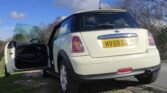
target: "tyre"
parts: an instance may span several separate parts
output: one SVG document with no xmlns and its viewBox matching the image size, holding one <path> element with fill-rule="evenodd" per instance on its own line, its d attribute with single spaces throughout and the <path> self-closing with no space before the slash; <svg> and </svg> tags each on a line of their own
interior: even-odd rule
<svg viewBox="0 0 167 93">
<path fill-rule="evenodd" d="M 4 70 L 5 68 L 5 77 L 9 77 L 10 75 L 10 73 L 8 73 L 6 65 L 5 64 Z"/>
<path fill-rule="evenodd" d="M 75 82 L 74 81 L 71 77 L 69 71 L 68 72 L 67 67 L 64 63 L 64 61 L 61 61 L 60 70 L 59 68 L 60 82 L 61 92 L 64 93 L 78 93 L 79 84 Z"/>
<path fill-rule="evenodd" d="M 139 82 L 139 83 L 144 84 L 149 84 L 155 82 L 157 80 L 159 73 L 160 72 L 156 72 L 148 74 L 143 74 L 135 76 Z"/>
</svg>

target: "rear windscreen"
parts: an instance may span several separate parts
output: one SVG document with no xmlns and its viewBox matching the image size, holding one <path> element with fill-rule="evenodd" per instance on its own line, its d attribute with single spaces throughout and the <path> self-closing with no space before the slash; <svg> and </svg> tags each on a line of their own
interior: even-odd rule
<svg viewBox="0 0 167 93">
<path fill-rule="evenodd" d="M 88 13 L 83 15 L 83 20 L 82 24 L 83 22 L 82 26 L 84 30 L 84 31 L 95 30 L 111 29 L 127 28 L 138 28 L 139 26 L 135 20 L 126 12 L 120 12 L 116 13 Z"/>
</svg>

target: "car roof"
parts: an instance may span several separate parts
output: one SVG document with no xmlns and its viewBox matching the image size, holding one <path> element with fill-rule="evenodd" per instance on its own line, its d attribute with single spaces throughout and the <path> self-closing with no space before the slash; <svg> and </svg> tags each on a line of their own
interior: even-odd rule
<svg viewBox="0 0 167 93">
<path fill-rule="evenodd" d="M 58 22 L 59 23 L 60 23 L 65 20 L 74 15 L 82 14 L 91 13 L 102 13 L 100 12 L 104 13 L 107 12 L 105 13 L 112 12 L 128 12 L 126 10 L 120 9 L 101 9 L 97 10 L 93 10 L 81 11 L 74 13 L 69 16 L 65 16 L 59 17 L 57 18 Z"/>
<path fill-rule="evenodd" d="M 126 10 L 120 9 L 101 9 L 97 10 L 92 10 L 84 11 L 80 11 L 73 14 L 77 14 L 88 13 L 93 13 L 91 12 L 95 13 L 98 12 L 96 13 L 105 12 L 128 12 Z"/>
<path fill-rule="evenodd" d="M 107 12 L 105 13 L 110 12 L 128 12 L 126 10 L 120 9 L 101 9 L 97 10 L 93 10 L 81 11 L 74 13 L 69 16 L 58 17 L 57 19 L 61 19 L 59 20 L 58 21 L 56 25 L 59 24 L 70 17 L 74 15 L 80 14 L 91 13 L 97 13 L 104 12 L 102 13 Z"/>
<path fill-rule="evenodd" d="M 69 16 L 68 16 L 61 21 L 63 21 L 74 15 L 84 14 L 89 13 L 102 13 L 100 12 L 104 13 L 107 12 L 105 13 L 112 12 L 128 12 L 126 10 L 120 9 L 101 9 L 97 10 L 93 10 L 81 11 L 74 13 Z"/>
</svg>

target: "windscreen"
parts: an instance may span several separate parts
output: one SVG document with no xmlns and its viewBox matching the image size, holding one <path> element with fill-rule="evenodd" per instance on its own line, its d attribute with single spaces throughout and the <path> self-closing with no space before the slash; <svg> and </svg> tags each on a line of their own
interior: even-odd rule
<svg viewBox="0 0 167 93">
<path fill-rule="evenodd" d="M 137 28 L 139 27 L 136 21 L 126 12 L 119 12 L 117 13 L 89 13 L 84 15 L 83 18 L 83 25 L 84 31 L 95 30 L 111 29 L 127 28 Z"/>
</svg>

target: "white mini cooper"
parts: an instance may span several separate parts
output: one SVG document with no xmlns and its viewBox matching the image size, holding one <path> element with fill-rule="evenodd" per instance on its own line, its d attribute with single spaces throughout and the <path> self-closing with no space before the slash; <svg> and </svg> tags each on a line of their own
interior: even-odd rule
<svg viewBox="0 0 167 93">
<path fill-rule="evenodd" d="M 99 10 L 87 11 L 76 13 L 64 19 L 57 24 L 54 28 L 51 35 L 49 40 L 48 45 L 36 43 L 26 42 L 21 42 L 13 41 L 6 44 L 5 52 L 6 74 L 10 74 L 15 71 L 29 70 L 36 69 L 43 69 L 43 75 L 47 75 L 48 72 L 55 72 L 60 78 L 61 89 L 63 93 L 72 93 L 77 92 L 78 84 L 85 81 L 109 79 L 121 77 L 134 76 L 137 78 L 140 83 L 146 84 L 154 82 L 157 78 L 160 70 L 160 57 L 153 38 L 150 32 L 146 29 L 140 28 L 136 21 L 131 17 L 127 11 L 118 9 L 113 9 L 111 10 Z"/>
</svg>

